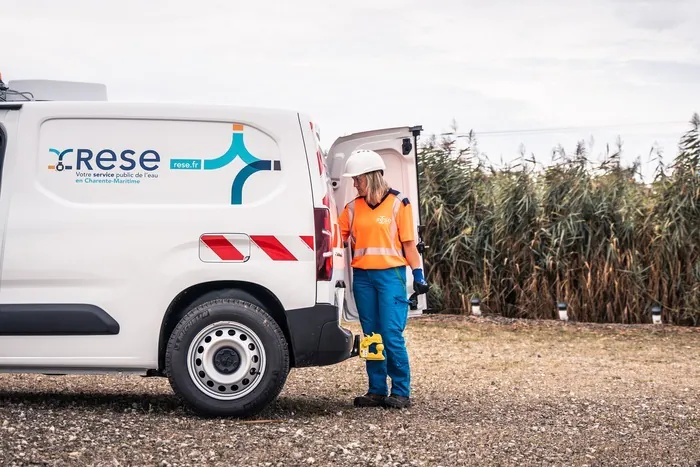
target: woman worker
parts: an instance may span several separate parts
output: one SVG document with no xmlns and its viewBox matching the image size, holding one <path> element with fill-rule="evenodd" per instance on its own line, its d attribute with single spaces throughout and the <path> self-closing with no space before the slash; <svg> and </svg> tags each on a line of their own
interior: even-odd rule
<svg viewBox="0 0 700 467">
<path fill-rule="evenodd" d="M 359 150 L 352 153 L 346 162 L 344 177 L 352 177 L 359 196 L 346 205 L 339 218 L 343 241 L 349 243 L 352 254 L 353 282 L 353 294 L 358 309 L 362 330 L 365 335 L 375 333 L 381 334 L 386 353 L 386 360 L 365 362 L 370 387 L 366 394 L 355 398 L 354 405 L 360 407 L 388 406 L 395 408 L 410 407 L 410 365 L 403 335 L 408 316 L 408 301 L 406 297 L 406 265 L 411 267 L 414 279 L 414 291 L 425 294 L 429 288 L 424 278 L 415 241 L 415 228 L 410 202 L 405 196 L 389 187 L 383 176 L 386 167 L 382 158 L 375 151 Z M 391 392 L 388 391 L 387 376 L 392 380 Z"/>
</svg>

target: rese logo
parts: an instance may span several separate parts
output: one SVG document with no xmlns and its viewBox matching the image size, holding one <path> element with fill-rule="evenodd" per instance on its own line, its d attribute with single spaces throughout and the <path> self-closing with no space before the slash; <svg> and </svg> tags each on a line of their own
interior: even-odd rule
<svg viewBox="0 0 700 467">
<path fill-rule="evenodd" d="M 81 171 L 92 171 L 96 170 L 109 171 L 116 169 L 127 171 L 131 171 L 137 169 L 150 172 L 159 169 L 161 158 L 157 151 L 149 149 L 141 152 L 137 155 L 136 151 L 129 149 L 122 150 L 119 154 L 111 149 L 103 149 L 95 153 L 90 149 L 83 148 L 77 149 L 70 148 L 62 151 L 51 147 L 49 151 L 57 155 L 57 163 L 54 165 L 49 165 L 48 169 L 59 171 L 68 170 L 72 170 L 73 166 L 65 159 L 67 155 L 75 153 L 75 170 Z"/>
<path fill-rule="evenodd" d="M 246 166 L 237 172 L 232 181 L 230 195 L 230 204 L 235 205 L 243 204 L 243 187 L 250 176 L 260 171 L 281 171 L 281 161 L 259 159 L 249 152 L 244 141 L 244 124 L 232 124 L 232 133 L 230 146 L 225 153 L 217 157 L 209 159 L 187 159 L 171 158 L 169 166 L 171 170 L 205 171 L 220 170 L 225 168 L 237 158 L 241 159 Z M 75 151 L 76 171 L 84 170 L 91 171 L 97 170 L 108 171 L 118 169 L 123 171 L 140 170 L 151 172 L 160 168 L 161 157 L 157 151 L 150 149 L 145 150 L 139 153 L 131 149 L 122 150 L 119 154 L 111 149 L 102 149 L 97 152 L 83 148 L 75 150 L 71 148 L 62 151 L 50 147 L 49 152 L 56 154 L 58 160 L 55 165 L 49 165 L 48 168 L 59 172 L 74 169 L 64 158 Z"/>
</svg>

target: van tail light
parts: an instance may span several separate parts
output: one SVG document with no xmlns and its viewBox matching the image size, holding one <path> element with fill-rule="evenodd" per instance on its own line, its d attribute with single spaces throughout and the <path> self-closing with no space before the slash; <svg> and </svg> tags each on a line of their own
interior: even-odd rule
<svg viewBox="0 0 700 467">
<path fill-rule="evenodd" d="M 312 133 L 316 142 L 316 153 L 319 172 L 319 175 L 323 175 L 324 171 L 324 165 L 323 156 L 319 146 L 318 136 L 315 130 L 313 122 L 309 122 Z"/>
<path fill-rule="evenodd" d="M 315 245 L 316 257 L 317 281 L 330 281 L 332 277 L 333 262 L 333 252 L 331 218 L 329 203 L 326 195 L 324 198 L 324 204 L 326 207 L 314 209 L 315 235 L 316 241 Z"/>
<path fill-rule="evenodd" d="M 319 175 L 323 175 L 324 171 L 324 164 L 322 155 L 320 149 L 317 149 L 316 155 L 317 153 L 317 159 L 319 170 Z"/>
</svg>

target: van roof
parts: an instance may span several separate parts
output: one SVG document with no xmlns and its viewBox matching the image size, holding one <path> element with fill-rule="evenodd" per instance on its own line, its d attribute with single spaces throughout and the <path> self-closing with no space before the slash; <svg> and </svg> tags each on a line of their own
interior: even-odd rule
<svg viewBox="0 0 700 467">
<path fill-rule="evenodd" d="M 23 108 L 37 108 L 48 111 L 73 112 L 94 112 L 98 114 L 102 111 L 107 110 L 112 111 L 116 109 L 127 111 L 132 115 L 159 117 L 177 116 L 182 118 L 182 111 L 189 115 L 210 116 L 214 117 L 218 115 L 227 118 L 236 113 L 256 114 L 262 117 L 269 116 L 307 116 L 302 112 L 291 109 L 244 106 L 227 104 L 195 103 L 145 102 L 111 101 L 25 101 L 19 102 L 13 101 L 11 102 L 0 102 L 0 109 L 6 109 L 17 110 Z"/>
</svg>

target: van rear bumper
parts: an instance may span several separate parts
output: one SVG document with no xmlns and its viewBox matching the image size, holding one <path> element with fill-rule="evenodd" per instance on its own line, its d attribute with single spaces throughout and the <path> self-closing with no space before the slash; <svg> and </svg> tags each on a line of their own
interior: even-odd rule
<svg viewBox="0 0 700 467">
<path fill-rule="evenodd" d="M 319 304 L 310 308 L 287 310 L 286 315 L 295 367 L 325 366 L 339 363 L 353 356 L 354 340 L 352 332 L 340 326 L 337 306 L 329 304 Z"/>
</svg>

